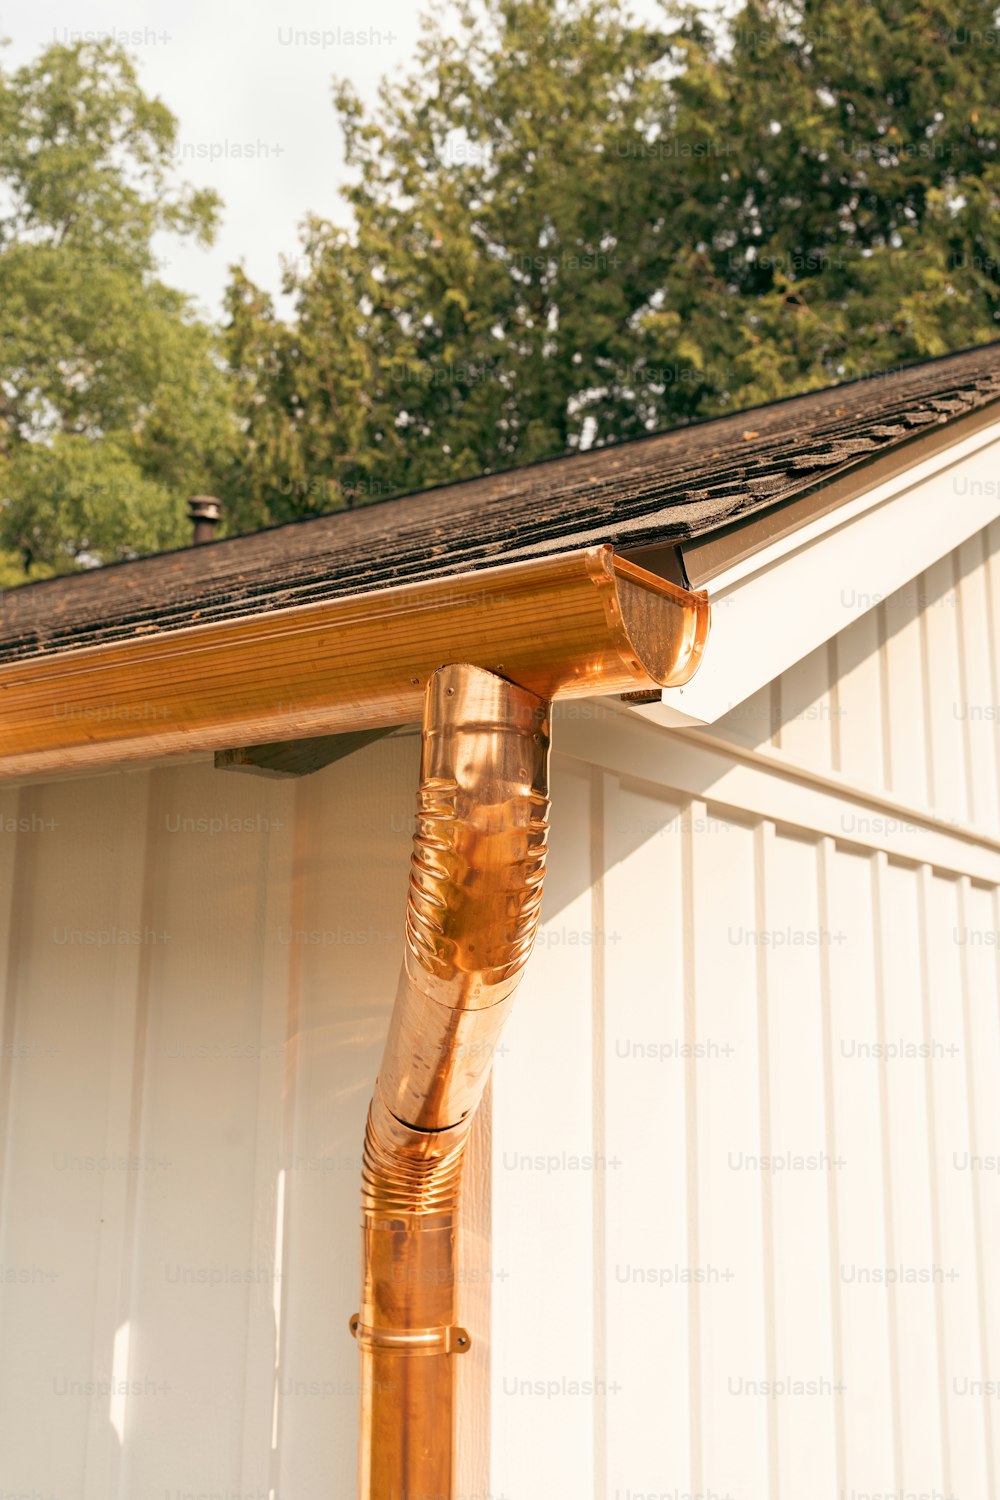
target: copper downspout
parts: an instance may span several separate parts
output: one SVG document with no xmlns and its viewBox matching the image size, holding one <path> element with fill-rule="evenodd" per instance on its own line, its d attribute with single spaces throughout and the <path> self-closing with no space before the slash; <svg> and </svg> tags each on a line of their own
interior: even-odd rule
<svg viewBox="0 0 1000 1500">
<path fill-rule="evenodd" d="M 541 898 L 548 828 L 548 702 L 478 666 L 454 665 L 439 669 L 427 684 L 421 774 L 407 913 L 405 956 L 386 1047 L 368 1119 L 363 1172 L 363 1268 L 361 1308 L 351 1325 L 360 1345 L 362 1399 L 359 1464 L 360 1500 L 450 1500 L 454 1486 L 455 1356 L 470 1349 L 471 1335 L 458 1323 L 455 1266 L 463 1154 L 499 1036 L 534 940 Z"/>
</svg>

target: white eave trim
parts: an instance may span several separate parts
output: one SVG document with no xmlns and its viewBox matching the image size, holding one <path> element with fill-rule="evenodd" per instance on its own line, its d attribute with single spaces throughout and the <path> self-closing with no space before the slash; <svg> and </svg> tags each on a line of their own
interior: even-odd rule
<svg viewBox="0 0 1000 1500">
<path fill-rule="evenodd" d="M 1000 419 L 734 565 L 706 585 L 712 605 L 712 626 L 702 665 L 693 680 L 683 688 L 663 689 L 661 703 L 632 705 L 633 711 L 656 722 L 679 727 L 712 723 L 1000 516 Z"/>
</svg>

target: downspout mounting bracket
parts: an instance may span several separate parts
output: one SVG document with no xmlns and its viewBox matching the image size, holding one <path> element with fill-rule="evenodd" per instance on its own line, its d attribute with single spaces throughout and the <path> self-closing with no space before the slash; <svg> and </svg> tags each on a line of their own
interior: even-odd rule
<svg viewBox="0 0 1000 1500">
<path fill-rule="evenodd" d="M 359 1314 L 354 1314 L 350 1321 L 350 1332 L 357 1340 L 360 1348 L 407 1355 L 435 1355 L 469 1352 L 472 1342 L 468 1329 L 458 1326 L 441 1326 L 417 1330 L 396 1331 L 383 1328 L 375 1329 L 361 1325 Z"/>
</svg>

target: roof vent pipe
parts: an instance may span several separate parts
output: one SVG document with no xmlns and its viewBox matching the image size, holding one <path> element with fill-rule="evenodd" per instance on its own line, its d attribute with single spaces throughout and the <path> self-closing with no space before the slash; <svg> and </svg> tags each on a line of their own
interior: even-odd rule
<svg viewBox="0 0 1000 1500">
<path fill-rule="evenodd" d="M 458 1217 L 465 1145 L 489 1074 L 496 1045 L 534 939 L 541 900 L 548 830 L 549 703 L 487 670 L 454 664 L 436 671 L 426 689 L 421 774 L 407 909 L 405 955 L 389 1033 L 369 1115 L 364 1152 L 362 1207 L 363 1261 L 361 1308 L 350 1324 L 361 1348 L 360 1500 L 449 1497 L 454 1493 L 455 1359 L 471 1347 L 471 1334 L 457 1321 L 456 1276 Z"/>
<path fill-rule="evenodd" d="M 193 543 L 197 545 L 214 540 L 215 532 L 221 516 L 221 502 L 212 496 L 194 496 L 187 501 L 189 517 L 193 524 Z"/>
</svg>

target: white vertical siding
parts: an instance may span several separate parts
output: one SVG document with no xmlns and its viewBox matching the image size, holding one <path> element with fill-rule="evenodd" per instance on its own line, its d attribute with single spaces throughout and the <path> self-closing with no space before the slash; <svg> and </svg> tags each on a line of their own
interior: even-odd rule
<svg viewBox="0 0 1000 1500">
<path fill-rule="evenodd" d="M 962 945 L 966 1035 L 966 1060 L 970 1123 L 970 1148 L 968 1156 L 953 1155 L 953 1168 L 970 1179 L 975 1220 L 981 1337 L 981 1362 L 987 1389 L 978 1396 L 973 1365 L 967 1376 L 957 1375 L 954 1386 L 961 1399 L 982 1406 L 992 1499 L 1000 1492 L 1000 1380 L 996 1374 L 1000 1361 L 1000 1284 L 997 1251 L 1000 1242 L 1000 1162 L 997 1079 L 1000 1075 L 1000 1000 L 998 993 L 997 956 L 1000 928 L 996 895 L 963 881 L 960 908 L 960 941 Z"/>
<path fill-rule="evenodd" d="M 1000 720 L 1000 520 L 886 599 L 876 603 L 845 580 L 841 595 L 846 624 L 840 633 L 720 720 L 713 732 L 737 743 L 778 752 L 792 763 L 838 774 L 860 787 L 886 791 L 909 806 L 933 808 L 940 816 L 996 832 L 1000 827 L 998 780 Z"/>
<path fill-rule="evenodd" d="M 213 1493 L 328 1493 L 354 1470 L 357 1394 L 353 1345 L 346 1330 L 357 1296 L 359 1139 L 398 964 L 416 744 L 402 739 L 366 765 L 350 762 L 301 787 L 190 767 L 5 793 L 2 854 L 0 895 L 14 911 L 5 929 L 4 1162 L 0 1295 L 0 1449 L 11 1488 L 57 1496 Z"/>
<path fill-rule="evenodd" d="M 688 1040 L 693 1029 L 693 1009 L 681 903 L 664 901 L 665 892 L 681 890 L 689 877 L 690 827 L 675 799 L 651 789 L 624 784 L 617 778 L 600 772 L 595 812 L 603 828 L 603 1024 L 604 1090 L 600 1149 L 614 1164 L 605 1170 L 604 1269 L 607 1334 L 606 1377 L 622 1386 L 621 1398 L 608 1402 L 605 1492 L 638 1488 L 658 1476 L 682 1493 L 693 1490 L 701 1396 L 692 1380 L 690 1354 L 697 1323 L 697 1286 L 689 1274 L 700 1258 L 689 1204 L 698 1179 L 689 1167 L 695 1134 L 688 1126 L 695 1104 Z M 622 1141 L 617 1123 L 637 1107 L 648 1133 Z M 637 1348 L 656 1350 L 657 1381 L 646 1382 L 634 1359 Z M 651 972 L 644 955 L 643 933 L 660 934 L 658 961 Z M 650 1191 L 652 1162 L 656 1162 L 654 1191 Z"/>
<path fill-rule="evenodd" d="M 764 1151 L 760 1099 L 760 1052 L 757 954 L 741 937 L 757 928 L 754 833 L 750 826 L 715 812 L 711 834 L 692 837 L 689 903 L 703 918 L 693 924 L 694 1039 L 714 1037 L 733 1047 L 738 1066 L 730 1070 L 725 1090 L 709 1086 L 704 1071 L 696 1078 L 694 1118 L 699 1260 L 706 1268 L 717 1268 L 718 1280 L 699 1289 L 699 1341 L 694 1374 L 699 1387 L 700 1424 L 697 1487 L 725 1492 L 738 1484 L 745 1489 L 761 1485 L 767 1473 L 768 1401 L 745 1393 L 746 1384 L 767 1378 L 770 1305 L 761 1174 L 748 1163 Z M 695 800 L 691 806 L 691 818 L 704 826 L 709 809 Z M 631 1129 L 634 1121 L 618 1119 L 616 1130 Z"/>
<path fill-rule="evenodd" d="M 494 1286 L 492 1411 L 495 1489 L 521 1494 L 526 1461 L 539 1495 L 594 1493 L 606 1422 L 605 1400 L 595 1402 L 588 1388 L 603 1377 L 598 1364 L 604 1288 L 602 1247 L 594 1233 L 606 1171 L 595 1129 L 595 1041 L 594 946 L 601 941 L 599 912 L 595 912 L 590 862 L 591 776 L 567 768 L 553 812 L 552 844 L 573 850 L 573 859 L 556 861 L 550 903 L 554 916 L 540 936 L 498 1059 L 493 1096 L 493 1265 L 504 1276 Z"/>
<path fill-rule="evenodd" d="M 885 1291 L 857 1281 L 858 1270 L 888 1265 L 886 1161 L 882 1141 L 882 1102 L 876 1050 L 881 1040 L 876 969 L 876 937 L 873 924 L 870 857 L 840 850 L 827 839 L 819 847 L 822 928 L 831 936 L 819 954 L 827 1016 L 825 1084 L 829 1159 L 837 1165 L 828 1172 L 832 1207 L 830 1302 L 838 1382 L 843 1388 L 839 1408 L 838 1477 L 846 1495 L 872 1487 L 872 1475 L 884 1476 L 884 1488 L 892 1488 L 895 1465 L 894 1420 L 895 1387 L 891 1320 Z"/>
<path fill-rule="evenodd" d="M 762 1175 L 766 1245 L 770 1259 L 767 1297 L 771 1322 L 770 1367 L 775 1382 L 791 1376 L 835 1392 L 838 1384 L 829 1293 L 832 1281 L 830 1218 L 832 1178 L 842 1171 L 829 1147 L 825 1097 L 827 1090 L 822 977 L 817 948 L 829 938 L 820 913 L 818 864 L 816 842 L 784 835 L 766 821 L 758 827 L 758 930 L 778 938 L 795 932 L 818 940 L 814 945 L 788 943 L 757 949 L 761 974 L 760 1019 L 763 1059 L 760 1110 L 765 1125 L 764 1154 L 781 1160 L 796 1157 L 821 1164 L 814 1170 L 785 1169 Z M 838 1493 L 836 1453 L 838 1401 L 832 1397 L 808 1403 L 802 1420 L 781 1421 L 779 1403 L 771 1401 L 773 1463 L 786 1493 L 810 1493 L 818 1500 L 834 1500 Z"/>
<path fill-rule="evenodd" d="M 888 727 L 881 659 L 882 624 L 880 610 L 874 609 L 862 614 L 839 634 L 832 645 L 836 660 L 830 671 L 837 683 L 836 740 L 832 724 L 816 721 L 814 746 L 806 753 L 808 765 L 811 755 L 833 760 L 834 769 L 850 775 L 860 783 L 878 787 L 885 786 Z M 840 753 L 834 758 L 835 747 Z"/>
<path fill-rule="evenodd" d="M 926 1070 L 918 1059 L 894 1058 L 890 1049 L 911 1047 L 923 1040 L 921 940 L 919 922 L 919 886 L 912 870 L 890 864 L 879 854 L 872 862 L 880 1036 L 887 1057 L 878 1066 L 883 1122 L 883 1153 L 887 1199 L 887 1265 L 920 1268 L 935 1265 L 931 1212 L 932 1176 Z M 933 1283 L 908 1285 L 901 1280 L 891 1285 L 888 1299 L 894 1358 L 893 1379 L 897 1412 L 897 1486 L 905 1491 L 916 1488 L 943 1489 L 940 1406 L 936 1377 L 938 1362 Z"/>
<path fill-rule="evenodd" d="M 986 1341 L 995 1348 L 995 1316 L 984 1306 L 986 1246 L 977 1217 L 976 1180 L 971 1171 L 974 1096 L 970 1089 L 971 1051 L 982 1025 L 969 1025 L 965 979 L 966 934 L 961 931 L 963 893 L 959 882 L 932 877 L 925 869 L 922 879 L 926 964 L 923 990 L 927 1032 L 937 1044 L 940 1056 L 958 1064 L 940 1068 L 929 1062 L 929 1098 L 933 1133 L 931 1171 L 936 1233 L 936 1258 L 943 1266 L 962 1267 L 963 1273 L 937 1286 L 939 1380 L 943 1396 L 944 1421 L 942 1439 L 946 1491 L 995 1496 L 987 1408 L 980 1399 L 953 1399 L 972 1382 L 986 1380 L 990 1354 Z"/>
<path fill-rule="evenodd" d="M 522 1109 L 530 1116 L 536 1152 L 565 1150 L 566 1119 L 559 1119 L 564 1062 L 591 1078 L 591 1124 L 605 1170 L 588 1181 L 598 1227 L 593 1244 L 582 1236 L 581 1182 L 559 1159 L 543 1196 L 526 1165 L 514 1190 L 503 1170 L 504 1209 L 494 1194 L 494 1253 L 538 1277 L 525 1302 L 511 1284 L 494 1304 L 494 1380 L 530 1347 L 523 1326 L 576 1292 L 578 1319 L 572 1359 L 545 1351 L 546 1389 L 494 1409 L 494 1492 L 540 1499 L 552 1491 L 543 1449 L 595 1497 L 705 1492 L 747 1497 L 888 1493 L 995 1494 L 996 1414 L 982 1391 L 1000 1333 L 994 1152 L 981 1143 L 1000 1138 L 996 1077 L 1000 1054 L 991 893 L 978 883 L 731 809 L 593 766 L 591 808 L 602 830 L 584 826 L 585 797 L 572 773 L 576 858 L 556 841 L 554 863 L 571 863 L 574 903 L 548 915 L 563 944 L 580 943 L 557 980 L 549 958 L 526 981 L 516 1024 L 517 1047 L 498 1061 L 495 1153 L 524 1138 Z M 578 1014 L 589 1006 L 593 1042 L 550 1037 L 552 986 L 571 983 Z M 590 1343 L 594 1401 L 573 1406 L 561 1392 Z M 586 843 L 604 847 L 603 882 L 582 899 Z M 574 1141 L 587 1137 L 576 1080 L 569 1080 Z M 975 911 L 966 942 L 957 918 L 964 894 Z M 593 1432 L 607 1435 L 591 1472 Z"/>
<path fill-rule="evenodd" d="M 996 716 L 954 707 L 996 704 L 998 528 L 925 574 L 910 603 L 886 601 L 732 715 L 721 734 L 767 751 L 766 762 L 585 704 L 557 713 L 552 852 L 542 932 L 497 1064 L 491 1117 L 477 1131 L 462 1275 L 476 1346 L 462 1366 L 462 1495 L 516 1500 L 728 1494 L 735 1500 L 816 1500 L 895 1491 L 1000 1500 L 1000 1402 L 986 1393 L 1000 1377 L 1000 1152 L 997 852 L 992 843 L 920 819 L 882 838 L 879 794 L 994 829 L 998 803 Z M 360 1137 L 399 965 L 418 743 L 412 736 L 383 741 L 299 784 L 217 773 L 204 763 L 0 791 L 0 1446 L 5 1490 L 65 1497 L 214 1494 L 321 1500 L 354 1492 L 357 1385 L 347 1321 L 356 1301 Z"/>
</svg>

